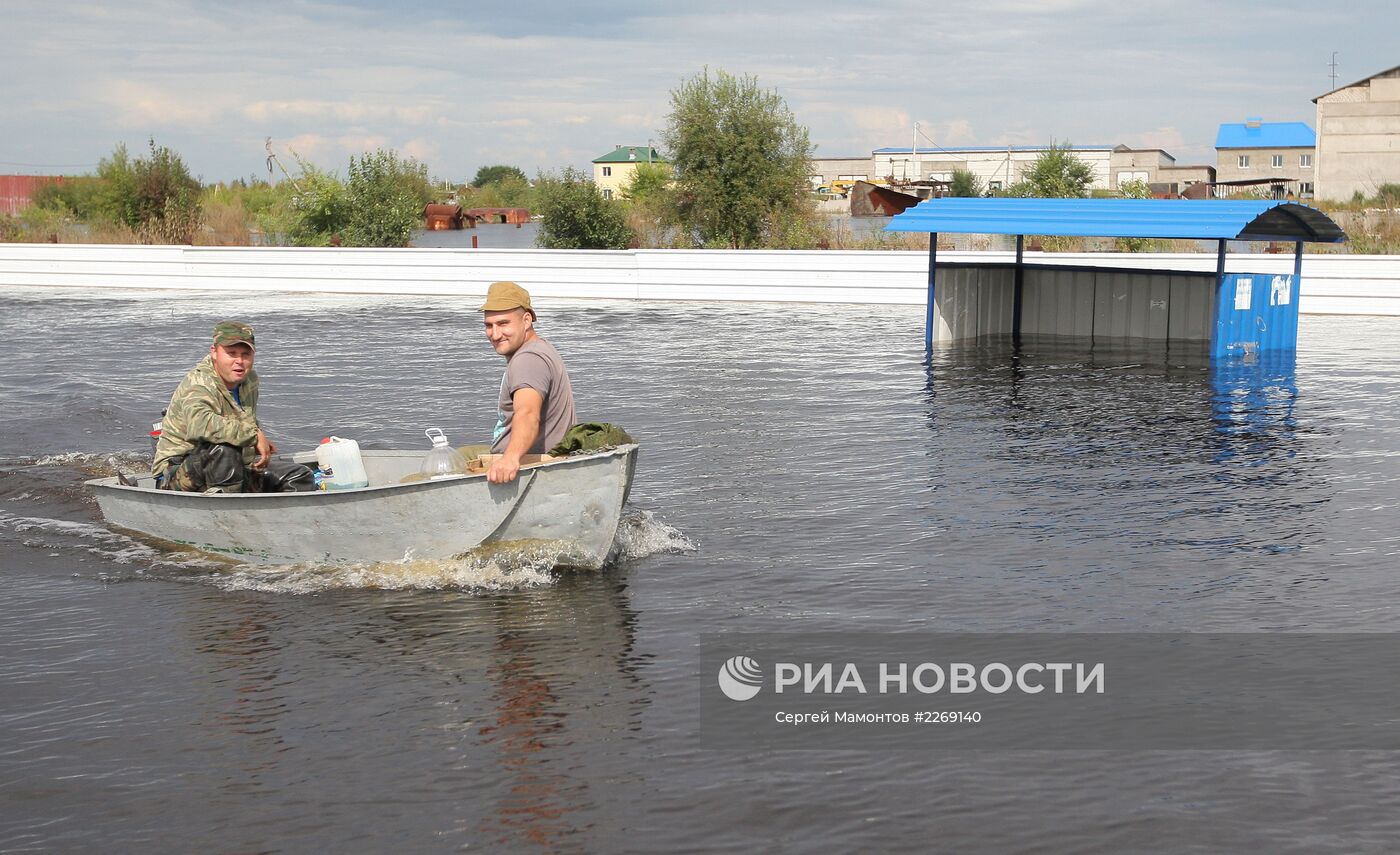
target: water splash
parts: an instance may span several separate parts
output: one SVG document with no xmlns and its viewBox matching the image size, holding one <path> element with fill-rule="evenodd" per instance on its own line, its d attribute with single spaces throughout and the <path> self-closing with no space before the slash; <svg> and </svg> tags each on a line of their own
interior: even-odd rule
<svg viewBox="0 0 1400 855">
<path fill-rule="evenodd" d="M 224 590 L 304 595 L 340 589 L 425 590 L 456 589 L 486 591 L 509 591 L 550 586 L 557 578 L 551 573 L 552 557 L 540 557 L 525 551 L 515 555 L 501 549 L 489 555 L 471 554 L 447 560 L 411 559 L 394 562 L 339 564 L 304 563 L 272 566 L 242 566 L 230 572 L 211 574 L 202 579 Z"/>
<path fill-rule="evenodd" d="M 400 561 L 335 564 L 310 562 L 286 565 L 239 565 L 231 570 L 205 575 L 200 579 L 227 591 L 250 591 L 302 595 L 340 589 L 509 591 L 546 587 L 559 581 L 554 562 L 567 545 L 546 541 L 530 541 L 487 545 L 447 560 L 406 558 Z M 685 553 L 698 549 L 681 531 L 657 519 L 649 510 L 629 510 L 622 518 L 613 548 L 614 561 L 635 560 L 662 553 Z"/>
<path fill-rule="evenodd" d="M 621 519 L 614 544 L 613 551 L 618 560 L 635 560 L 658 554 L 679 554 L 697 551 L 698 547 L 678 529 L 657 519 L 651 511 L 630 508 Z"/>
</svg>

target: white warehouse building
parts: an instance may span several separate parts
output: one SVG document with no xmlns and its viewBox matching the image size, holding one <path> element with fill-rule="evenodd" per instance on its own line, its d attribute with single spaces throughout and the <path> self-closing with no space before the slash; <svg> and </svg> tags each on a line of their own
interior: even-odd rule
<svg viewBox="0 0 1400 855">
<path fill-rule="evenodd" d="M 987 190 L 1001 190 L 1019 181 L 1022 175 L 1049 146 L 1004 146 L 1000 147 L 941 147 L 925 149 L 912 149 L 908 147 L 877 148 L 873 153 L 874 175 L 881 179 L 892 178 L 897 181 L 950 181 L 953 171 L 959 169 L 967 170 L 976 176 Z M 1116 146 L 1072 146 L 1070 150 L 1076 158 L 1089 165 L 1095 174 L 1090 189 L 1113 189 L 1116 185 L 1112 171 L 1113 156 Z"/>
</svg>

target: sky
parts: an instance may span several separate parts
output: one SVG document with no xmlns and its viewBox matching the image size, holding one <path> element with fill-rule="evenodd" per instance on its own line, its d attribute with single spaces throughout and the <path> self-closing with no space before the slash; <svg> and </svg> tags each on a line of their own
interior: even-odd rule
<svg viewBox="0 0 1400 855">
<path fill-rule="evenodd" d="M 1164 148 L 1182 163 L 1213 163 L 1217 125 L 1247 119 L 1316 122 L 1312 99 L 1333 88 L 1329 64 L 1335 51 L 1339 86 L 1400 64 L 1391 0 L 1145 3 L 1128 0 L 980 0 L 974 4 L 916 0 L 637 3 L 543 0 L 517 2 L 361 2 L 137 0 L 85 3 L 62 0 L 0 0 L 0 174 L 83 174 L 121 143 L 137 154 L 152 140 L 173 148 L 206 183 L 267 173 L 265 139 L 291 169 L 293 153 L 343 175 L 350 156 L 385 146 L 423 161 L 437 179 L 466 182 L 483 165 L 503 163 L 534 173 L 587 164 L 619 145 L 660 144 L 674 89 L 706 68 L 757 77 L 760 86 L 777 92 L 809 131 L 818 156 L 867 156 L 875 147 L 911 145 L 924 147 L 1050 143 Z"/>
</svg>

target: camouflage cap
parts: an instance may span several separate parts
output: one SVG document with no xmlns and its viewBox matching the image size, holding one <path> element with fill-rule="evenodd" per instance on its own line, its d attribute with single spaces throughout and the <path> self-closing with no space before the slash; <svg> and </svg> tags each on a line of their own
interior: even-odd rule
<svg viewBox="0 0 1400 855">
<path fill-rule="evenodd" d="M 216 324 L 213 330 L 213 345 L 224 346 L 239 343 L 247 344 L 251 348 L 255 349 L 254 331 L 252 327 L 241 322 L 230 320 L 225 320 Z"/>
<path fill-rule="evenodd" d="M 517 308 L 521 308 L 535 314 L 529 293 L 515 282 L 507 281 L 493 282 L 489 287 L 486 300 L 481 307 L 481 311 L 505 311 Z"/>
</svg>

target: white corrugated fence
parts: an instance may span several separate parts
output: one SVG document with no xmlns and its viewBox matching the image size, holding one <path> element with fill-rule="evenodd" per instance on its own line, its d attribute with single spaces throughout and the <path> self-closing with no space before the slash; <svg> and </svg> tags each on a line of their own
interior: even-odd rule
<svg viewBox="0 0 1400 855">
<path fill-rule="evenodd" d="M 480 296 L 492 280 L 513 279 L 541 297 L 609 299 L 924 304 L 928 261 L 924 252 L 868 251 L 774 251 L 674 250 L 594 251 L 523 249 L 438 249 L 276 248 L 23 244 L 0 244 L 0 287 L 35 286 L 99 290 L 162 289 Z M 1308 255 L 1304 257 L 1300 309 L 1305 314 L 1400 315 L 1400 256 Z M 1216 258 L 1210 254 L 1098 253 L 1026 253 L 1026 262 L 1127 268 L 1214 271 Z M 1293 261 L 1288 255 L 1231 255 L 1228 272 L 1290 273 Z M 939 251 L 939 261 L 1014 261 L 1013 253 Z"/>
</svg>

